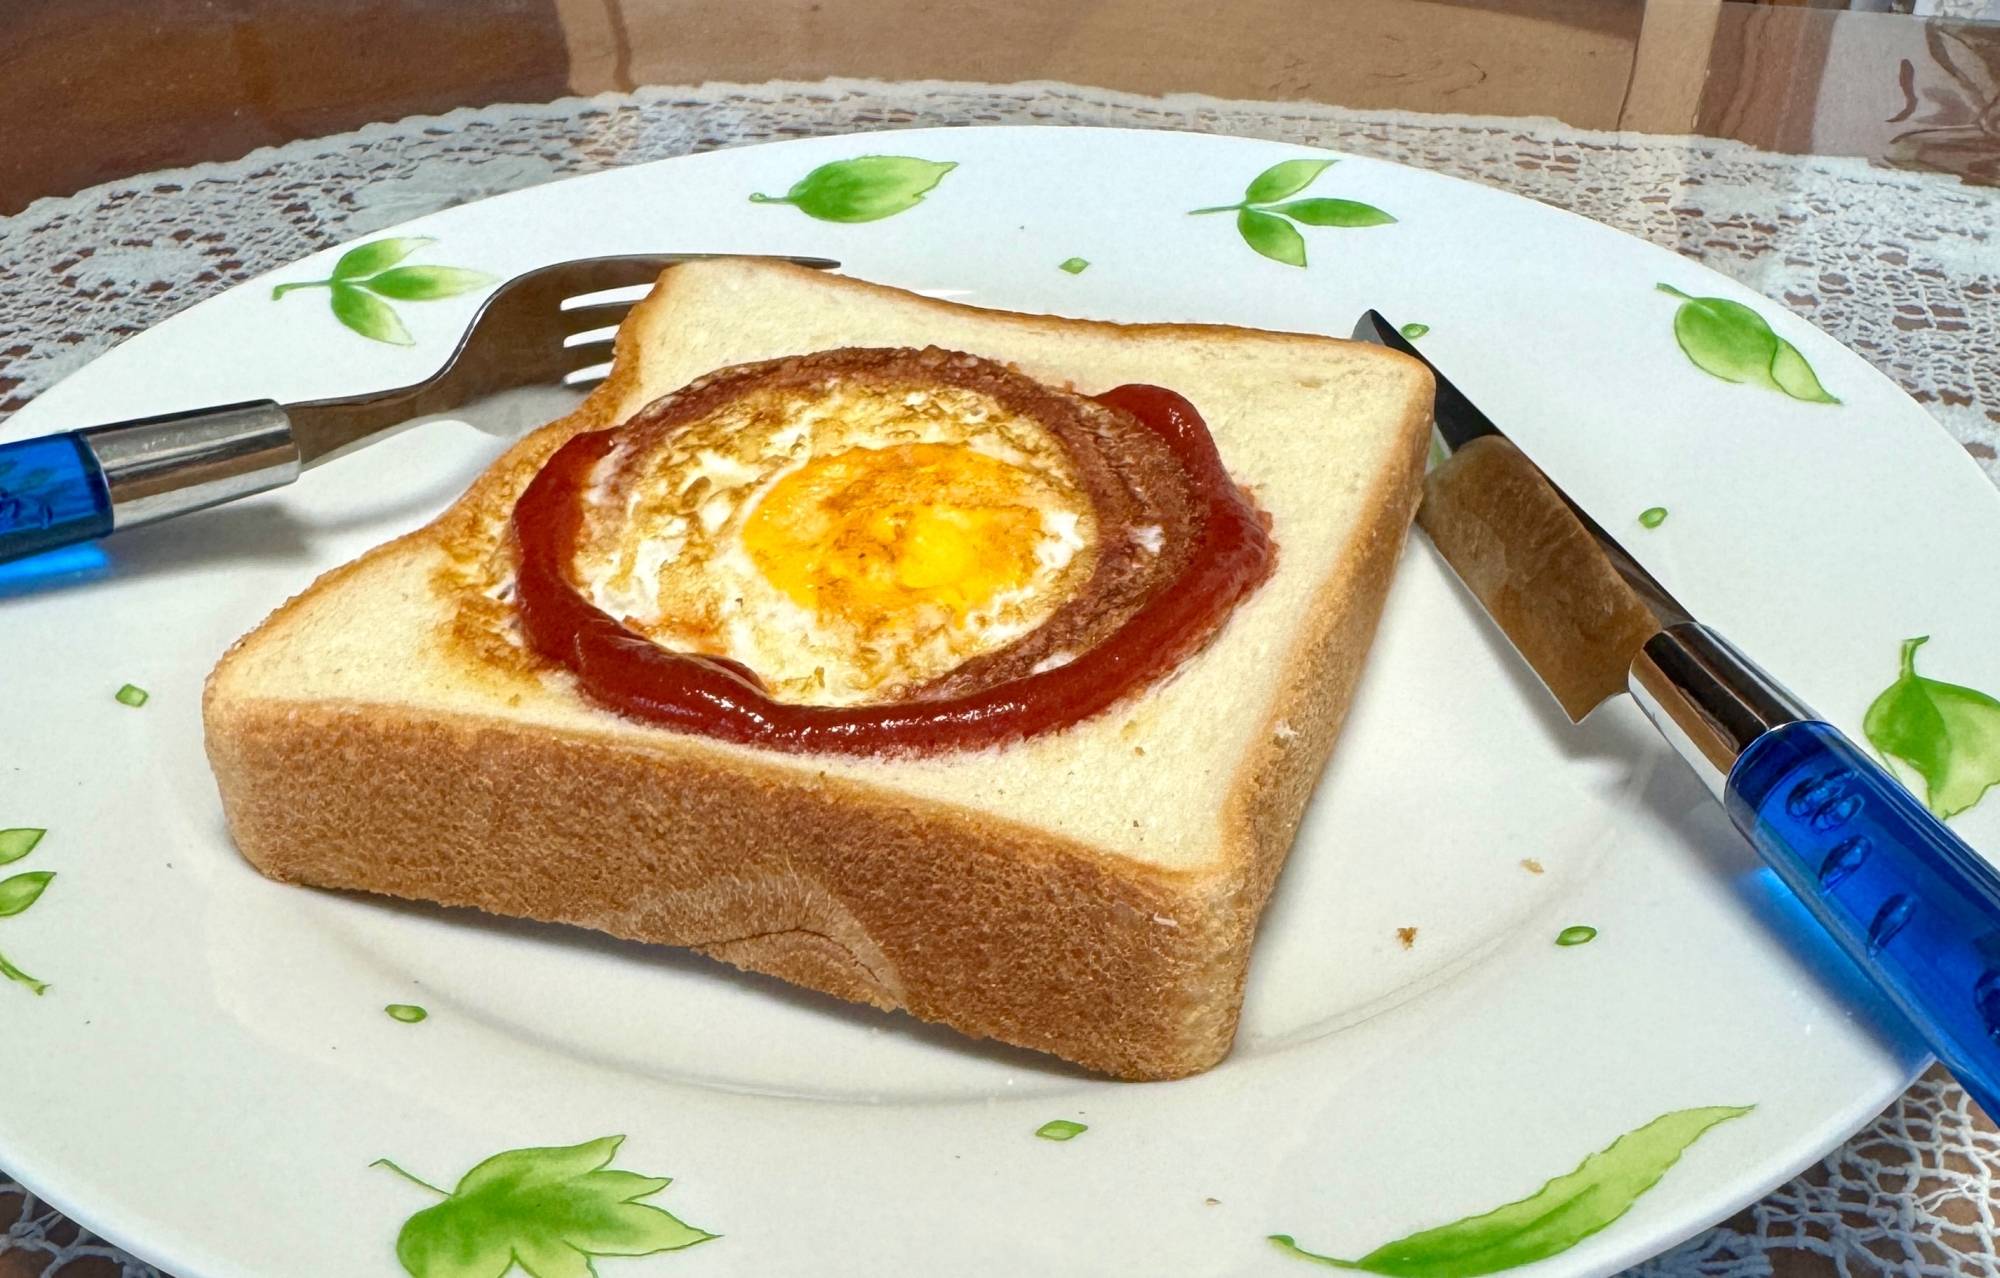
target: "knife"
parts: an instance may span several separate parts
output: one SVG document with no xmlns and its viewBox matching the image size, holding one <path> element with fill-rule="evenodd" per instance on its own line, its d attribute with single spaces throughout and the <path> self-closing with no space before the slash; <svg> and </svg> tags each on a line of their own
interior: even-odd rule
<svg viewBox="0 0 2000 1278">
<path fill-rule="evenodd" d="M 1629 691 L 1661 734 L 1723 804 L 1732 823 L 1878 989 L 1906 1016 L 1932 1050 L 1987 1113 L 2000 1117 L 2000 873 L 1919 803 L 1899 781 L 1713 629 L 1702 624 L 1375 310 L 1358 322 L 1354 337 L 1416 357 L 1436 379 L 1435 422 L 1448 457 L 1427 474 L 1419 524 L 1574 722 L 1611 697 Z"/>
</svg>

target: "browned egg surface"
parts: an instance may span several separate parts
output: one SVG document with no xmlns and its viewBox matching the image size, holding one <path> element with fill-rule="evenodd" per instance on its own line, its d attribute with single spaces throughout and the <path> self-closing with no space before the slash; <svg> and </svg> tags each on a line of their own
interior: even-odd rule
<svg viewBox="0 0 2000 1278">
<path fill-rule="evenodd" d="M 753 388 L 651 445 L 622 444 L 598 467 L 575 563 L 577 583 L 597 606 L 665 647 L 729 657 L 754 671 L 778 701 L 841 707 L 891 700 L 1036 629 L 1090 577 L 1097 540 L 1097 522 L 1065 452 L 1044 426 L 974 389 L 836 377 L 806 387 L 778 385 Z"/>
</svg>

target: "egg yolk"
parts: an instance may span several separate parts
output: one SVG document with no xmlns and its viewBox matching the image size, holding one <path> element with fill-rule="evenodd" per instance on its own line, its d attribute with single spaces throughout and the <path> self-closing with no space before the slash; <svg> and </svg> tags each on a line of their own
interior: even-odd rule
<svg viewBox="0 0 2000 1278">
<path fill-rule="evenodd" d="M 855 448 L 816 458 L 773 485 L 743 526 L 742 542 L 762 574 L 796 603 L 823 617 L 833 615 L 867 632 L 933 609 L 945 609 L 957 626 L 1003 593 L 1030 585 L 1039 567 L 1038 549 L 1046 539 L 1039 482 L 1030 472 L 969 448 L 943 444 L 913 444 L 886 448 Z"/>
</svg>

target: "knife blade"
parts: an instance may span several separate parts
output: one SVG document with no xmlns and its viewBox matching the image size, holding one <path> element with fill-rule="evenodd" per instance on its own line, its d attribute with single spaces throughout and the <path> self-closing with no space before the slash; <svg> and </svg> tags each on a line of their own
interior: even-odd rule
<svg viewBox="0 0 2000 1278">
<path fill-rule="evenodd" d="M 1376 310 L 1360 319 L 1353 336 L 1416 358 L 1436 377 L 1435 422 L 1447 456 L 1428 473 L 1418 520 L 1446 560 L 1574 722 L 1611 697 L 1627 692 L 1723 805 L 1737 829 L 1988 1113 L 2000 1115 L 2000 872 L 1928 811 L 1886 770 L 1713 629 L 1701 623 Z"/>
</svg>

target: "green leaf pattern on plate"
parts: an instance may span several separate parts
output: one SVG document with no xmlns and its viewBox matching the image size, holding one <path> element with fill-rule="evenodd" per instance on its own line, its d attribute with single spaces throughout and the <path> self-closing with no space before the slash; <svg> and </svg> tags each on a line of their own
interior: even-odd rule
<svg viewBox="0 0 2000 1278">
<path fill-rule="evenodd" d="M 395 1246 L 398 1259 L 412 1278 L 501 1278 L 517 1265 L 533 1278 L 594 1278 L 593 1257 L 646 1255 L 682 1249 L 718 1236 L 685 1224 L 663 1209 L 637 1201 L 665 1190 L 671 1180 L 606 1169 L 625 1137 L 611 1136 L 569 1147 L 515 1149 L 489 1158 L 469 1171 L 448 1195 L 385 1159 L 378 1162 L 447 1200 L 414 1214 L 402 1227 Z"/>
<path fill-rule="evenodd" d="M 17 874 L 0 881 L 0 918 L 11 917 L 23 913 L 39 899 L 49 883 L 55 876 L 53 872 L 37 871 Z"/>
<path fill-rule="evenodd" d="M 1562 929 L 1554 941 L 1558 946 L 1571 947 L 1586 944 L 1595 939 L 1598 934 L 1597 929 L 1588 925 L 1574 925 Z"/>
<path fill-rule="evenodd" d="M 1042 1139 L 1059 1142 L 1066 1142 L 1088 1130 L 1087 1124 L 1064 1119 L 1055 1119 L 1045 1123 L 1035 1131 L 1034 1135 Z"/>
<path fill-rule="evenodd" d="M 1670 514 L 1665 507 L 1654 506 L 1642 511 L 1638 517 L 1638 522 L 1647 529 L 1656 529 L 1664 523 Z"/>
<path fill-rule="evenodd" d="M 0 919 L 22 914 L 36 903 L 56 876 L 53 872 L 37 871 L 16 874 L 0 880 Z M 6 865 L 23 859 L 33 851 L 47 833 L 44 829 L 22 827 L 0 830 L 0 865 Z M 41 995 L 49 988 L 47 984 L 24 972 L 0 955 L 0 976 L 26 987 L 34 994 Z"/>
<path fill-rule="evenodd" d="M 1237 224 L 1240 233 L 1247 244 L 1262 256 L 1293 266 L 1304 267 L 1307 263 L 1307 246 L 1302 234 L 1290 223 L 1281 217 L 1247 208 L 1238 211 Z"/>
<path fill-rule="evenodd" d="M 1793 345 L 1776 335 L 1766 320 L 1750 307 L 1719 297 L 1694 297 L 1662 282 L 1657 290 L 1682 299 L 1674 319 L 1674 335 L 1682 350 L 1697 367 L 1727 382 L 1755 385 L 1779 391 L 1801 401 L 1834 404 L 1841 402 L 1824 389 L 1808 363 Z"/>
<path fill-rule="evenodd" d="M 0 831 L 0 865 L 5 865 L 24 858 L 35 848 L 46 834 L 46 830 L 37 828 L 14 828 Z"/>
<path fill-rule="evenodd" d="M 448 298 L 476 290 L 491 282 L 493 277 L 482 272 L 449 266 L 416 265 L 391 268 L 356 284 L 381 297 L 405 301 L 427 301 Z"/>
<path fill-rule="evenodd" d="M 436 241 L 428 237 L 392 237 L 360 245 L 341 256 L 328 279 L 288 283 L 275 286 L 271 296 L 276 300 L 297 289 L 329 288 L 332 313 L 340 323 L 364 337 L 389 345 L 414 346 L 414 340 L 396 310 L 383 299 L 409 302 L 439 300 L 473 292 L 495 282 L 496 277 L 481 271 L 438 265 L 397 265 L 412 253 Z"/>
<path fill-rule="evenodd" d="M 397 313 L 388 303 L 372 295 L 356 284 L 338 282 L 331 286 L 331 305 L 333 314 L 343 325 L 365 337 L 384 343 L 402 346 L 414 345 L 414 340 Z"/>
<path fill-rule="evenodd" d="M 1281 162 L 1264 170 L 1250 182 L 1240 203 L 1191 210 L 1191 216 L 1235 211 L 1238 231 L 1246 243 L 1261 255 L 1284 264 L 1304 268 L 1307 264 L 1307 244 L 1296 226 L 1359 228 L 1394 223 L 1397 219 L 1379 208 L 1353 200 L 1318 197 L 1291 201 L 1337 161 L 1300 159 Z"/>
<path fill-rule="evenodd" d="M 1942 820 L 1976 805 L 1988 789 L 2000 783 L 2000 702 L 1984 692 L 1919 676 L 1915 670 L 1915 653 L 1929 639 L 1928 635 L 1903 642 L 1899 678 L 1872 703 L 1864 718 L 1863 731 L 1875 748 L 1893 762 L 1899 761 L 1923 778 L 1926 806 Z"/>
<path fill-rule="evenodd" d="M 1278 204 L 1271 211 L 1310 226 L 1360 228 L 1394 223 L 1397 219 L 1373 206 L 1350 200 L 1330 198 L 1314 198 Z"/>
<path fill-rule="evenodd" d="M 1629 1133 L 1585 1159 L 1573 1172 L 1549 1181 L 1535 1194 L 1487 1213 L 1423 1231 L 1385 1245 L 1356 1260 L 1343 1260 L 1303 1250 L 1290 1235 L 1271 1235 L 1270 1240 L 1286 1253 L 1330 1267 L 1365 1271 L 1401 1278 L 1471 1278 L 1535 1262 L 1565 1251 L 1618 1219 L 1671 1168 L 1690 1145 L 1712 1127 L 1750 1112 L 1749 1106 L 1696 1108 L 1671 1112 Z"/>
<path fill-rule="evenodd" d="M 1073 275 L 1079 274 L 1088 268 L 1091 264 L 1085 259 L 1074 256 L 1059 264 L 1058 269 Z"/>
<path fill-rule="evenodd" d="M 749 198 L 754 203 L 790 204 L 815 219 L 840 223 L 863 223 L 882 219 L 914 208 L 956 166 L 956 162 L 936 162 L 913 157 L 873 155 L 822 164 L 803 177 L 781 198 L 754 192 Z"/>
<path fill-rule="evenodd" d="M 1263 171 L 1245 189 L 1245 204 L 1267 204 L 1283 200 L 1302 191 L 1337 160 L 1297 159 L 1278 163 Z"/>
<path fill-rule="evenodd" d="M 334 280 L 352 280 L 372 276 L 395 265 L 418 249 L 435 242 L 432 237 L 393 237 L 364 244 L 346 252 L 337 262 L 330 277 Z M 286 289 L 300 286 L 279 286 Z"/>
<path fill-rule="evenodd" d="M 1401 326 L 1398 331 L 1401 336 L 1407 340 L 1413 342 L 1427 335 L 1431 330 L 1431 326 L 1421 322 L 1410 322 Z"/>
</svg>

